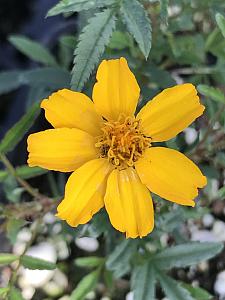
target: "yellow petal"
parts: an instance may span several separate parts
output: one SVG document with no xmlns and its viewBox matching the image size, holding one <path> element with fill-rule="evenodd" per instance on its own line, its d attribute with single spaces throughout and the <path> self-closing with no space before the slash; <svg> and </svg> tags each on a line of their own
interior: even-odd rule
<svg viewBox="0 0 225 300">
<path fill-rule="evenodd" d="M 109 215 L 110 220 L 113 226 L 118 230 L 122 232 L 126 232 L 126 238 L 132 238 L 141 237 L 145 236 L 153 230 L 154 224 L 154 216 L 153 205 L 151 197 L 149 192 L 146 187 L 142 184 L 136 172 L 133 168 L 129 168 L 124 170 L 119 171 L 118 169 L 113 170 L 108 179 L 107 184 L 106 194 L 104 200 L 106 209 Z"/>
<path fill-rule="evenodd" d="M 28 162 L 30 167 L 37 166 L 52 170 L 67 172 L 73 171 L 80 166 L 86 162 L 92 159 L 97 158 L 98 154 L 94 145 L 95 141 L 93 137 L 87 133 L 78 129 L 62 128 L 52 129 L 32 134 L 28 138 L 28 153 L 29 151 Z"/>
<path fill-rule="evenodd" d="M 171 88 L 166 89 L 159 94 L 146 104 L 137 115 L 137 119 L 141 119 L 143 121 L 141 123 L 145 134 L 152 138 L 152 141 L 159 142 L 168 140 L 172 138 L 182 131 L 187 127 L 198 117 L 203 113 L 205 107 L 200 104 L 195 87 L 191 84 L 187 83 L 187 84 L 178 85 Z"/>
<path fill-rule="evenodd" d="M 135 165 L 138 174 L 143 184 L 144 184 L 148 187 L 150 191 L 158 195 L 163 198 L 182 205 L 194 206 L 196 204 L 193 200 L 198 194 L 198 188 L 201 188 L 205 186 L 207 182 L 206 178 L 195 164 L 183 154 L 175 150 L 161 147 L 153 147 L 146 150 L 143 157 L 139 159 Z"/>
<path fill-rule="evenodd" d="M 104 60 L 100 65 L 97 72 L 97 82 L 94 87 L 93 92 L 93 100 L 95 104 L 97 111 L 108 120 L 117 120 L 120 114 L 124 114 L 126 116 L 132 116 L 135 111 L 139 97 L 140 91 L 139 87 L 134 75 L 129 68 L 127 62 L 125 58 L 119 58 L 121 59 L 109 60 Z"/>
<path fill-rule="evenodd" d="M 51 123 L 53 127 L 57 128 L 61 128 L 65 127 L 70 128 L 77 128 L 87 132 L 93 135 L 98 135 L 101 133 L 100 126 L 102 119 L 97 113 L 94 106 L 93 102 L 85 95 L 81 93 L 72 91 L 67 89 L 64 89 L 52 94 L 48 99 L 44 99 L 41 104 L 41 107 L 45 109 L 45 116 L 47 120 Z"/>
<path fill-rule="evenodd" d="M 86 163 L 70 176 L 66 185 L 65 192 L 65 197 L 63 201 L 59 204 L 58 209 L 57 207 L 58 212 L 57 216 L 63 220 L 65 220 L 70 226 L 75 227 L 81 224 L 87 223 L 91 219 L 93 215 L 101 209 L 104 205 L 103 199 L 105 191 L 106 185 L 107 176 L 111 169 L 111 166 L 106 159 L 96 159 Z"/>
</svg>

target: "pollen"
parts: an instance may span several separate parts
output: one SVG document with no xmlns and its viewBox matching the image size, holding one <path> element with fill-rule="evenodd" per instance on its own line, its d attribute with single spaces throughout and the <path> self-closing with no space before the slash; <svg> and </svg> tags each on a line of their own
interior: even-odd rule
<svg viewBox="0 0 225 300">
<path fill-rule="evenodd" d="M 99 150 L 99 154 L 101 158 L 108 158 L 108 161 L 112 163 L 116 167 L 120 169 L 124 169 L 128 167 L 132 167 L 137 160 L 141 157 L 144 152 L 146 148 L 150 147 L 151 138 L 146 136 L 142 133 L 140 124 L 140 120 L 137 120 L 133 117 L 126 117 L 121 114 L 117 121 L 112 121 L 104 122 L 104 125 L 101 129 L 103 133 L 102 135 L 97 137 L 97 141 L 95 145 Z"/>
</svg>

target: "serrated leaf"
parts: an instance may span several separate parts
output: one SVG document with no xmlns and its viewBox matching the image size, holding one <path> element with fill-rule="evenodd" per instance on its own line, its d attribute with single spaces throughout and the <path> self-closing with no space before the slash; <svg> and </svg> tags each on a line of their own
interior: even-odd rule
<svg viewBox="0 0 225 300">
<path fill-rule="evenodd" d="M 136 267 L 133 272 L 132 274 L 131 289 L 133 290 L 134 294 L 134 299 L 142 300 L 146 300 L 155 299 L 155 286 L 156 280 L 155 275 L 155 271 L 153 267 L 150 263 L 147 262 L 144 264 Z"/>
<path fill-rule="evenodd" d="M 24 300 L 24 299 L 19 289 L 15 288 L 16 287 L 11 287 L 9 293 L 9 300 Z"/>
<path fill-rule="evenodd" d="M 74 62 L 74 66 L 72 72 L 72 78 L 71 83 L 72 89 L 77 91 L 81 91 L 84 85 L 88 79 L 91 73 L 100 59 L 100 57 L 103 53 L 106 45 L 108 44 L 113 31 L 115 27 L 115 21 L 114 10 L 107 9 L 102 12 L 96 14 L 93 18 L 89 19 L 89 23 L 83 30 L 79 37 L 79 42 L 75 50 L 74 55 L 75 55 Z"/>
<path fill-rule="evenodd" d="M 113 271 L 115 277 L 117 278 L 121 277 L 125 274 L 130 270 L 130 261 L 132 256 L 136 250 L 137 248 L 137 242 L 134 240 L 125 240 L 118 244 L 115 249 L 109 256 L 106 262 L 106 266 L 109 270 Z"/>
<path fill-rule="evenodd" d="M 169 269 L 175 267 L 184 267 L 194 265 L 202 261 L 209 259 L 213 257 L 222 251 L 223 247 L 223 243 L 210 243 L 206 242 L 202 243 L 198 242 L 190 242 L 165 249 L 158 253 L 153 256 L 152 259 L 156 267 L 160 269 Z"/>
<path fill-rule="evenodd" d="M 100 269 L 98 269 L 90 273 L 86 276 L 80 281 L 75 289 L 72 293 L 70 297 L 70 300 L 83 300 L 87 294 L 89 292 L 94 289 L 98 281 L 100 273 Z"/>
<path fill-rule="evenodd" d="M 192 297 L 196 300 L 210 300 L 214 297 L 210 294 L 205 290 L 199 287 L 193 287 L 192 285 L 184 283 L 181 283 L 181 287 L 182 286 L 186 289 L 188 290 Z"/>
<path fill-rule="evenodd" d="M 223 92 L 216 88 L 206 85 L 201 84 L 200 86 L 199 84 L 197 88 L 200 93 L 207 97 L 208 97 L 213 100 L 219 102 L 225 103 L 225 94 L 224 96 Z"/>
<path fill-rule="evenodd" d="M 10 264 L 11 263 L 17 260 L 19 258 L 17 257 L 19 256 L 8 253 L 0 253 L 0 265 Z"/>
<path fill-rule="evenodd" d="M 220 30 L 224 37 L 225 39 L 225 18 L 222 14 L 218 13 L 216 15 L 216 20 L 217 24 L 220 29 Z"/>
<path fill-rule="evenodd" d="M 91 268 L 96 267 L 100 265 L 104 262 L 104 258 L 93 256 L 89 256 L 91 257 L 86 257 L 78 258 L 75 260 L 75 264 L 80 267 L 86 267 Z"/>
<path fill-rule="evenodd" d="M 53 55 L 42 45 L 41 44 L 26 37 L 17 35 L 13 35 L 9 37 L 9 41 L 21 52 L 29 58 L 34 61 L 45 64 L 46 65 L 52 66 L 56 66 L 58 64 L 57 63 Z"/>
<path fill-rule="evenodd" d="M 94 9 L 108 6 L 113 4 L 114 2 L 115 4 L 115 0 L 91 0 L 93 1 L 87 0 L 70 0 L 66 1 L 62 0 L 60 2 L 48 11 L 47 16 L 47 17 L 52 16 L 54 16 L 63 13 L 79 12 L 85 10 Z"/>
<path fill-rule="evenodd" d="M 17 235 L 22 226 L 23 226 L 27 223 L 23 220 L 17 219 L 9 219 L 7 222 L 6 230 L 7 232 L 7 236 L 11 243 L 14 244 L 16 241 Z"/>
<path fill-rule="evenodd" d="M 20 260 L 21 264 L 26 268 L 33 270 L 37 269 L 40 270 L 53 270 L 57 268 L 56 264 L 45 260 L 41 259 L 26 255 L 25 255 L 20 258 Z"/>
<path fill-rule="evenodd" d="M 175 280 L 163 273 L 164 272 L 157 271 L 156 274 L 159 281 L 163 289 L 166 296 L 169 300 L 195 300 L 186 289 L 185 289 Z"/>
<path fill-rule="evenodd" d="M 122 19 L 131 35 L 132 35 L 138 44 L 140 49 L 144 55 L 147 60 L 151 47 L 151 38 L 152 40 L 151 31 L 151 23 L 143 6 L 136 0 L 124 0 L 121 4 L 121 8 L 120 10 L 122 15 Z"/>
<path fill-rule="evenodd" d="M 40 112 L 40 110 L 39 103 L 35 103 L 29 111 L 11 128 L 5 135 L 0 144 L 0 153 L 4 153 L 4 154 L 14 149 L 15 147 L 20 141 L 26 133 L 31 127 L 38 116 Z"/>
</svg>

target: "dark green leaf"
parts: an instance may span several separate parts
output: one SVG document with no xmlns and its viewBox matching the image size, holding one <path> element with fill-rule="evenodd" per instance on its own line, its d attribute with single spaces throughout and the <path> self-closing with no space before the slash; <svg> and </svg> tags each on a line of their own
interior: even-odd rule
<svg viewBox="0 0 225 300">
<path fill-rule="evenodd" d="M 216 15 L 216 20 L 217 24 L 220 29 L 220 30 L 224 37 L 225 39 L 225 18 L 222 14 L 218 13 Z"/>
<path fill-rule="evenodd" d="M 0 153 L 6 153 L 14 149 L 15 147 L 23 137 L 29 129 L 30 129 L 38 115 L 39 115 L 40 111 L 39 103 L 35 103 L 31 109 L 6 133 L 0 144 Z"/>
<path fill-rule="evenodd" d="M 183 288 L 179 283 L 162 272 L 158 271 L 157 271 L 156 275 L 165 293 L 165 294 L 169 300 L 195 300 L 186 289 Z"/>
<path fill-rule="evenodd" d="M 17 260 L 18 258 L 18 256 L 16 255 L 11 254 L 7 253 L 0 253 L 0 265 L 9 264 Z"/>
<path fill-rule="evenodd" d="M 98 269 L 90 273 L 81 280 L 75 289 L 72 293 L 70 297 L 70 300 L 83 300 L 87 294 L 89 292 L 94 289 L 98 281 L 100 273 L 100 269 Z"/>
<path fill-rule="evenodd" d="M 43 46 L 39 43 L 32 40 L 28 38 L 23 36 L 14 35 L 9 37 L 9 41 L 21 52 L 32 60 L 51 66 L 56 66 L 57 64 L 56 60 L 55 59 L 49 51 Z"/>
<path fill-rule="evenodd" d="M 131 1 L 129 0 L 124 0 L 121 5 L 121 9 L 122 19 L 126 25 L 130 33 L 134 38 L 138 44 L 140 49 L 144 55 L 147 60 L 151 47 L 151 38 L 152 40 L 151 31 L 151 23 L 143 6 L 136 0 Z"/>
<path fill-rule="evenodd" d="M 71 85 L 74 90 L 81 91 L 85 83 L 88 79 L 91 73 L 100 59 L 100 56 L 103 54 L 105 47 L 108 43 L 115 27 L 115 21 L 114 10 L 107 9 L 105 11 L 98 13 L 93 17 L 89 20 L 89 24 L 85 27 L 80 35 L 78 45 L 75 50 L 74 66 L 72 72 L 72 78 Z"/>
<path fill-rule="evenodd" d="M 137 242 L 134 240 L 125 240 L 118 244 L 114 251 L 110 254 L 107 260 L 106 265 L 108 269 L 114 272 L 114 276 L 117 278 L 121 277 L 125 274 L 130 270 L 130 261 L 132 256 L 137 248 Z"/>
<path fill-rule="evenodd" d="M 146 262 L 145 264 L 136 267 L 133 272 L 132 275 L 131 289 L 133 290 L 134 294 L 134 299 L 142 300 L 146 300 L 155 299 L 155 285 L 156 281 L 155 276 L 155 271 L 151 263 Z"/>
<path fill-rule="evenodd" d="M 222 91 L 216 88 L 206 85 L 200 84 L 202 85 L 198 85 L 198 91 L 205 96 L 208 97 L 213 100 L 219 102 L 225 103 L 225 96 Z"/>
<path fill-rule="evenodd" d="M 91 0 L 93 1 L 87 0 L 69 0 L 67 1 L 61 0 L 58 4 L 48 11 L 47 17 L 48 16 L 54 16 L 62 13 L 79 12 L 85 10 L 93 9 L 97 8 L 104 7 L 111 5 L 116 2 L 114 1 L 116 0 Z"/>
<path fill-rule="evenodd" d="M 179 245 L 163 250 L 157 254 L 153 256 L 153 260 L 157 268 L 164 269 L 169 269 L 173 267 L 184 267 L 193 265 L 205 260 L 209 259 L 213 257 L 223 250 L 223 243 L 210 243 L 206 242 L 202 243 L 198 242 L 191 242 Z"/>
<path fill-rule="evenodd" d="M 26 268 L 34 270 L 34 269 L 45 270 L 53 270 L 57 267 L 56 264 L 45 260 L 41 259 L 26 255 L 23 255 L 20 260 L 22 265 Z"/>
<path fill-rule="evenodd" d="M 77 258 L 75 261 L 75 264 L 80 267 L 86 267 L 91 268 L 96 267 L 100 265 L 104 262 L 104 258 L 100 257 L 92 256 L 88 257 Z"/>
</svg>

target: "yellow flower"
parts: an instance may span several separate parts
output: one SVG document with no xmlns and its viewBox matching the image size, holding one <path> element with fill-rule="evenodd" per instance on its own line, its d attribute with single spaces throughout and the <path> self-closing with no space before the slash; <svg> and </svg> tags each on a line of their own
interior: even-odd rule
<svg viewBox="0 0 225 300">
<path fill-rule="evenodd" d="M 153 205 L 150 191 L 170 201 L 183 205 L 195 206 L 194 198 L 198 195 L 198 189 L 206 185 L 206 178 L 192 161 L 178 151 L 164 147 L 154 146 L 154 142 L 161 142 L 171 139 L 188 126 L 204 112 L 204 106 L 200 104 L 195 87 L 189 83 L 175 86 L 164 90 L 145 105 L 135 117 L 135 112 L 140 94 L 139 86 L 125 59 L 121 58 L 113 60 L 104 60 L 100 65 L 97 72 L 97 81 L 93 90 L 93 102 L 84 94 L 65 89 L 52 94 L 49 98 L 42 101 L 41 106 L 45 111 L 46 119 L 56 128 L 33 134 L 28 137 L 29 166 L 39 166 L 47 169 L 65 172 L 73 172 L 66 185 L 64 198 L 58 207 L 58 217 L 74 227 L 89 221 L 95 213 L 105 206 L 111 222 L 116 229 L 126 233 L 126 237 L 132 238 L 145 236 L 153 230 L 154 224 L 154 216 Z"/>
</svg>

